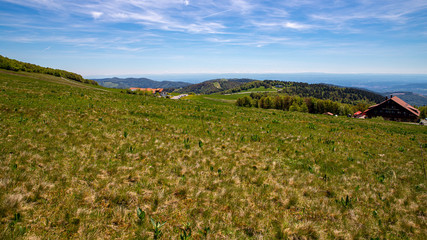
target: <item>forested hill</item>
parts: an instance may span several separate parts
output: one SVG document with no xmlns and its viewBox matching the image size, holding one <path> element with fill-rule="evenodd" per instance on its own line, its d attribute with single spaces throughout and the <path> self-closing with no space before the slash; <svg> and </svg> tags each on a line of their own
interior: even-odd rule
<svg viewBox="0 0 427 240">
<path fill-rule="evenodd" d="M 225 91 L 231 89 L 237 88 L 243 84 L 254 81 L 256 81 L 257 80 L 249 79 L 213 79 L 215 80 L 211 80 L 196 84 L 191 85 L 178 90 L 178 92 L 183 93 L 187 93 L 192 92 L 198 94 L 210 94 Z"/>
<path fill-rule="evenodd" d="M 5 57 L 0 55 L 0 69 L 3 69 L 15 71 L 19 71 L 37 73 L 47 74 L 72 80 L 84 83 L 90 83 L 88 84 L 98 85 L 98 83 L 92 80 L 84 79 L 81 75 L 63 70 L 44 67 L 39 66 L 34 64 L 28 63 L 23 62 Z"/>
<path fill-rule="evenodd" d="M 327 99 L 339 102 L 353 104 L 362 101 L 379 103 L 384 100 L 384 97 L 380 94 L 365 90 L 354 88 L 342 87 L 324 84 L 311 84 L 299 82 L 280 81 L 270 80 L 266 80 L 262 81 L 258 81 L 247 83 L 235 88 L 222 92 L 225 94 L 241 92 L 249 89 L 261 87 L 269 88 L 276 87 L 279 93 L 286 94 L 291 96 L 312 97 L 319 99 Z"/>
<path fill-rule="evenodd" d="M 185 87 L 190 85 L 192 84 L 184 82 L 164 81 L 156 81 L 146 78 L 119 78 L 115 77 L 115 78 L 93 79 L 93 80 L 98 82 L 101 85 L 105 87 L 112 88 L 118 88 L 125 89 L 133 87 L 146 88 L 178 88 Z"/>
</svg>

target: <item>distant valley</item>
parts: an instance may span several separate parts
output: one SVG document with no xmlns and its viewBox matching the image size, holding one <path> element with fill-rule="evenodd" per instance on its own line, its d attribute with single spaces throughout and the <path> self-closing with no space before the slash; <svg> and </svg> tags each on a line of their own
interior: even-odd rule
<svg viewBox="0 0 427 240">
<path fill-rule="evenodd" d="M 410 92 L 406 92 L 400 91 L 402 92 L 387 92 L 382 95 L 388 96 L 391 95 L 397 96 L 406 102 L 412 105 L 419 106 L 426 106 L 427 104 L 427 96 Z"/>
</svg>

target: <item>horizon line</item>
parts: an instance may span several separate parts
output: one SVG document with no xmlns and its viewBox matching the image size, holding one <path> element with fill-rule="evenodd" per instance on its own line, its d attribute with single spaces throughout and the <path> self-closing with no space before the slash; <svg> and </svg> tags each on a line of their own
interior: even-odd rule
<svg viewBox="0 0 427 240">
<path fill-rule="evenodd" d="M 88 79 L 105 78 L 135 78 L 140 77 L 141 79 L 145 75 L 159 76 L 166 75 L 228 75 L 252 75 L 275 74 L 285 74 L 283 75 L 292 74 L 314 74 L 337 75 L 427 75 L 427 71 L 426 73 L 374 73 L 364 72 L 360 73 L 352 72 L 347 73 L 331 72 L 276 72 L 254 73 L 239 73 L 227 72 L 219 73 L 201 72 L 196 73 L 146 73 L 124 74 L 107 74 L 103 75 L 93 74 L 85 74 L 84 77 Z"/>
</svg>

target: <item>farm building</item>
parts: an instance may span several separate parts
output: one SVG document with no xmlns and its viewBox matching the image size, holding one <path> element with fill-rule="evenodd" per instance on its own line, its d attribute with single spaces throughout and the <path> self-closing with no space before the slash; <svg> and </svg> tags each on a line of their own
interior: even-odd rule
<svg viewBox="0 0 427 240">
<path fill-rule="evenodd" d="M 131 91 L 149 91 L 153 93 L 159 93 L 163 92 L 163 88 L 130 88 Z"/>
<path fill-rule="evenodd" d="M 365 117 L 366 116 L 362 113 L 364 112 L 358 111 L 354 113 L 353 116 L 355 118 L 364 119 Z"/>
<path fill-rule="evenodd" d="M 409 122 L 414 122 L 418 119 L 420 114 L 419 110 L 410 105 L 394 95 L 389 98 L 386 97 L 386 100 L 378 104 L 372 106 L 365 110 L 363 114 L 369 118 L 382 116 L 386 120 L 398 121 Z"/>
</svg>

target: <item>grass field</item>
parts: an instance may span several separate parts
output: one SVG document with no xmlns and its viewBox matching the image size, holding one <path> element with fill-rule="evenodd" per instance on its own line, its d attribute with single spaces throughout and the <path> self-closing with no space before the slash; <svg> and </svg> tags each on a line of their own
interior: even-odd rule
<svg viewBox="0 0 427 240">
<path fill-rule="evenodd" d="M 380 119 L 364 120 L 301 113 L 238 107 L 225 101 L 215 101 L 216 96 L 198 96 L 185 100 L 174 100 L 127 94 L 44 75 L 22 74 L 0 71 L 0 239 L 151 239 L 158 237 L 165 239 L 179 239 L 190 232 L 193 239 L 427 239 L 426 213 L 427 199 L 424 163 L 427 145 L 427 131 L 424 126 L 384 121 Z M 155 230 L 150 220 L 163 224 Z"/>
<path fill-rule="evenodd" d="M 228 105 L 233 104 L 235 104 L 236 100 L 244 96 L 249 96 L 250 94 L 248 93 L 244 93 L 246 94 L 233 94 L 227 95 L 219 94 L 199 95 L 190 95 L 186 97 L 182 98 L 185 100 L 192 100 L 192 101 L 196 100 L 200 103 L 215 104 L 219 104 L 224 103 Z"/>
</svg>

